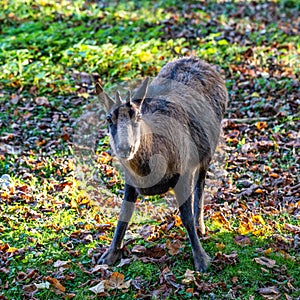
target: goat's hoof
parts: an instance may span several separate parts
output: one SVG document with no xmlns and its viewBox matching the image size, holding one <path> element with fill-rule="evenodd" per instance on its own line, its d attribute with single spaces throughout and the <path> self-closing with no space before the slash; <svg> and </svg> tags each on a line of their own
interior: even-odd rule
<svg viewBox="0 0 300 300">
<path fill-rule="evenodd" d="M 118 260 L 120 259 L 122 253 L 121 249 L 111 249 L 109 248 L 100 258 L 97 263 L 99 264 L 103 264 L 112 265 Z"/>
<path fill-rule="evenodd" d="M 202 257 L 194 260 L 195 270 L 199 272 L 204 273 L 206 271 L 210 264 L 211 258 L 206 254 L 205 253 Z"/>
</svg>

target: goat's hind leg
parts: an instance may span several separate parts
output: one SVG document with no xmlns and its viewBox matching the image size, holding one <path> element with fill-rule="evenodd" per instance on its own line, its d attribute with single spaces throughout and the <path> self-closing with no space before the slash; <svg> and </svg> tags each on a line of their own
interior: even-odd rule
<svg viewBox="0 0 300 300">
<path fill-rule="evenodd" d="M 192 187 L 192 176 L 187 175 L 185 178 L 181 179 L 174 189 L 176 197 L 178 203 L 181 216 L 182 222 L 186 229 L 189 237 L 192 248 L 195 268 L 196 271 L 204 272 L 207 268 L 209 264 L 210 260 L 209 256 L 205 252 L 201 245 L 197 235 L 192 207 L 193 188 Z"/>
<path fill-rule="evenodd" d="M 133 213 L 135 204 L 137 197 L 137 193 L 134 187 L 126 184 L 125 187 L 125 195 L 122 204 L 118 221 L 117 225 L 112 242 L 110 246 L 106 252 L 102 255 L 98 261 L 98 264 L 104 264 L 111 265 L 115 263 L 121 256 L 122 252 L 121 247 L 122 249 L 122 242 L 129 222 Z"/>
<path fill-rule="evenodd" d="M 205 234 L 204 213 L 204 189 L 205 181 L 206 171 L 200 170 L 197 181 L 195 186 L 194 197 L 194 218 L 196 227 L 200 228 L 200 231 L 203 236 Z"/>
</svg>

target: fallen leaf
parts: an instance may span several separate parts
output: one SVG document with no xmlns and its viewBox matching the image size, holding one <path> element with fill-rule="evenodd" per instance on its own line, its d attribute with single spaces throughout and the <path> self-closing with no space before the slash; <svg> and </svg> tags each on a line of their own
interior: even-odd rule
<svg viewBox="0 0 300 300">
<path fill-rule="evenodd" d="M 184 279 L 182 281 L 183 284 L 188 285 L 193 282 L 195 281 L 194 271 L 193 271 L 189 269 L 187 269 L 184 275 Z"/>
<path fill-rule="evenodd" d="M 149 257 L 152 258 L 158 259 L 163 257 L 166 253 L 165 246 L 166 245 L 158 244 L 154 246 L 149 248 L 146 250 L 144 255 Z"/>
<path fill-rule="evenodd" d="M 270 300 L 275 300 L 280 298 L 281 296 L 277 288 L 278 287 L 272 286 L 268 287 L 266 287 L 260 288 L 258 289 L 258 293 L 265 299 Z"/>
<path fill-rule="evenodd" d="M 238 282 L 238 278 L 239 277 L 235 276 L 231 278 L 231 281 L 234 285 L 235 284 Z"/>
<path fill-rule="evenodd" d="M 50 285 L 51 284 L 47 281 L 45 282 L 43 282 L 38 284 L 34 283 L 34 284 L 37 288 L 38 289 L 49 289 Z"/>
<path fill-rule="evenodd" d="M 36 284 L 30 284 L 28 285 L 24 285 L 22 288 L 24 293 L 24 297 L 25 296 L 29 297 L 29 299 L 34 299 L 34 295 L 38 290 L 36 286 L 34 285 Z"/>
<path fill-rule="evenodd" d="M 174 255 L 178 254 L 178 253 L 180 250 L 183 244 L 182 243 L 180 240 L 175 240 L 171 243 L 170 239 L 169 241 L 168 239 L 166 242 L 166 247 L 168 250 L 169 254 L 173 256 Z"/>
<path fill-rule="evenodd" d="M 217 224 L 223 227 L 228 230 L 231 230 L 231 227 L 229 222 L 224 215 L 220 212 L 215 212 L 211 217 Z"/>
<path fill-rule="evenodd" d="M 120 263 L 116 266 L 118 267 L 121 267 L 125 265 L 130 264 L 132 262 L 132 258 L 128 258 L 124 259 L 121 259 Z"/>
<path fill-rule="evenodd" d="M 244 246 L 251 245 L 251 242 L 249 237 L 244 235 L 239 235 L 234 238 L 234 243 L 240 246 Z"/>
<path fill-rule="evenodd" d="M 182 285 L 176 283 L 176 278 L 173 273 L 172 273 L 168 267 L 167 267 L 161 272 L 160 279 L 160 283 L 162 283 L 164 281 L 171 285 L 172 286 L 176 288 L 178 288 Z"/>
<path fill-rule="evenodd" d="M 106 280 L 104 280 L 102 281 L 96 285 L 88 289 L 91 291 L 96 294 L 103 293 L 105 288 Z"/>
<path fill-rule="evenodd" d="M 64 265 L 66 269 L 67 266 L 66 265 L 70 262 L 68 261 L 64 261 L 58 260 L 54 262 L 53 266 L 56 268 L 63 267 Z"/>
<path fill-rule="evenodd" d="M 118 272 L 113 272 L 110 277 L 109 280 L 106 281 L 106 286 L 110 289 L 125 289 L 129 288 L 130 284 L 130 280 L 124 282 L 124 275 Z"/>
<path fill-rule="evenodd" d="M 132 248 L 131 252 L 134 254 L 139 254 L 143 253 L 147 250 L 145 246 L 140 245 L 136 245 Z"/>
<path fill-rule="evenodd" d="M 269 268 L 273 268 L 275 266 L 276 262 L 277 261 L 264 257 L 257 257 L 259 258 L 255 258 L 252 260 L 259 264 L 265 266 Z"/>
<path fill-rule="evenodd" d="M 278 178 L 281 176 L 279 174 L 275 173 L 270 173 L 269 176 L 273 178 Z"/>
<path fill-rule="evenodd" d="M 272 252 L 272 248 L 269 248 L 264 251 L 264 255 L 267 255 L 271 253 Z"/>
<path fill-rule="evenodd" d="M 67 293 L 66 295 L 65 293 L 64 299 L 71 299 L 75 297 L 77 295 L 74 293 Z"/>
<path fill-rule="evenodd" d="M 258 215 L 253 215 L 251 218 L 252 222 L 255 223 L 262 224 L 260 225 L 265 225 L 265 221 L 263 220 L 262 216 Z"/>
<path fill-rule="evenodd" d="M 226 247 L 224 243 L 216 243 L 216 246 L 219 251 L 221 251 Z"/>
<path fill-rule="evenodd" d="M 46 280 L 55 288 L 62 292 L 65 292 L 66 290 L 66 288 L 55 278 L 53 278 L 49 276 L 48 276 L 44 278 Z"/>
<path fill-rule="evenodd" d="M 242 236 L 243 235 L 250 233 L 254 231 L 254 226 L 252 222 L 248 217 L 245 217 L 240 221 L 239 232 Z"/>
<path fill-rule="evenodd" d="M 267 128 L 267 122 L 257 122 L 255 125 L 258 130 L 260 130 L 266 128 Z"/>
<path fill-rule="evenodd" d="M 47 98 L 45 97 L 39 97 L 35 98 L 35 101 L 37 105 L 44 106 L 48 106 L 49 104 L 49 102 Z"/>
<path fill-rule="evenodd" d="M 295 233 L 300 233 L 300 227 L 298 226 L 286 223 L 284 224 L 284 228 L 290 232 Z"/>
</svg>

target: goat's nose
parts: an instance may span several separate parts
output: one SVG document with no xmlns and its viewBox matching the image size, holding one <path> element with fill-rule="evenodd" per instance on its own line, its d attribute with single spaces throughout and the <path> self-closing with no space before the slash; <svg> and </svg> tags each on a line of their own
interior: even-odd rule
<svg viewBox="0 0 300 300">
<path fill-rule="evenodd" d="M 130 156 L 131 151 L 132 147 L 128 144 L 126 143 L 122 143 L 124 144 L 120 144 L 117 148 L 118 151 L 120 156 L 123 158 L 126 158 Z"/>
</svg>

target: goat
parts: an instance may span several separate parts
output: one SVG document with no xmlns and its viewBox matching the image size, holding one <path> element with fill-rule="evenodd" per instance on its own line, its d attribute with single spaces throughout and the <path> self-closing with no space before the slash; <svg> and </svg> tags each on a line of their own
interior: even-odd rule
<svg viewBox="0 0 300 300">
<path fill-rule="evenodd" d="M 202 247 L 197 235 L 196 227 L 200 228 L 201 233 L 205 234 L 205 227 L 203 218 L 204 210 L 203 192 L 206 173 L 219 139 L 221 121 L 226 108 L 228 96 L 224 82 L 219 73 L 207 63 L 195 57 L 187 57 L 170 62 L 164 66 L 150 84 L 147 77 L 133 95 L 128 92 L 126 101 L 122 101 L 118 91 L 114 100 L 107 95 L 100 84 L 96 82 L 96 92 L 107 114 L 107 121 L 109 129 L 111 147 L 125 170 L 125 195 L 121 207 L 119 218 L 112 242 L 109 248 L 100 258 L 98 263 L 111 265 L 120 258 L 121 254 L 122 243 L 128 223 L 134 210 L 134 205 L 138 195 L 152 195 L 165 193 L 170 189 L 174 190 L 182 221 L 187 231 L 192 248 L 195 270 L 203 272 L 207 269 L 210 259 Z"/>
</svg>

